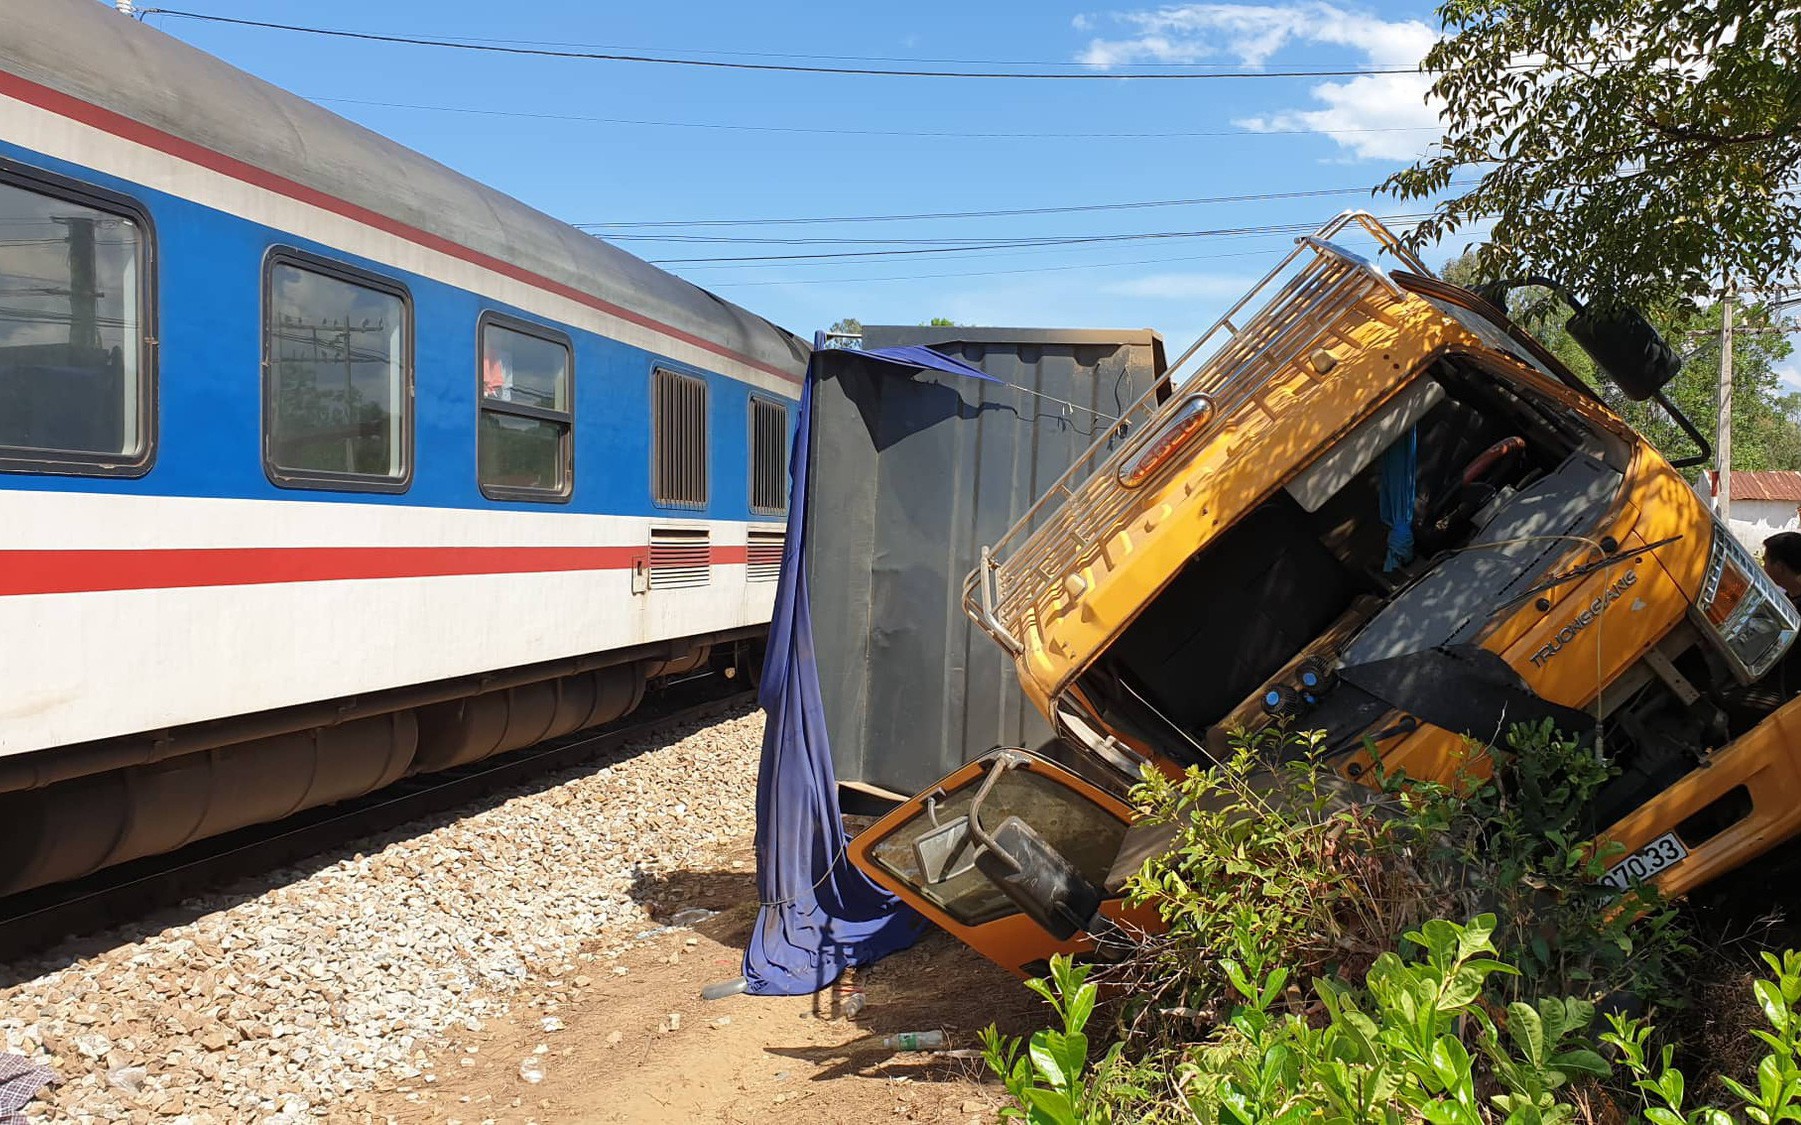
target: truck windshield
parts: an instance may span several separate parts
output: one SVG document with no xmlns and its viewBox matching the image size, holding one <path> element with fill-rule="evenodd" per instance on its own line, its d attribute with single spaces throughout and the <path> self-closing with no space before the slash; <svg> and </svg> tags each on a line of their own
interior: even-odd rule
<svg viewBox="0 0 1801 1125">
<path fill-rule="evenodd" d="M 1329 647 L 1336 658 L 1351 664 L 1473 641 L 1499 606 L 1576 545 L 1569 539 L 1600 523 L 1618 494 L 1629 449 L 1555 400 L 1509 380 L 1470 356 L 1435 360 L 1408 388 L 1197 553 L 1078 680 L 1103 721 L 1190 760 L 1222 749 L 1227 729 L 1257 709 L 1266 681 L 1301 652 Z M 1412 533 L 1412 551 L 1400 550 L 1392 521 Z"/>
</svg>

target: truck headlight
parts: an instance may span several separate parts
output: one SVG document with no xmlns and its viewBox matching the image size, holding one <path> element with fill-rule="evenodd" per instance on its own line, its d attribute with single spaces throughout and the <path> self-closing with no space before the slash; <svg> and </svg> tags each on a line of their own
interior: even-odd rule
<svg viewBox="0 0 1801 1125">
<path fill-rule="evenodd" d="M 1736 675 L 1745 684 L 1753 683 L 1767 673 L 1789 648 L 1801 627 L 1801 615 L 1785 593 L 1774 583 L 1727 528 L 1716 522 L 1709 565 L 1697 606 L 1698 616 L 1719 643 Z"/>
</svg>

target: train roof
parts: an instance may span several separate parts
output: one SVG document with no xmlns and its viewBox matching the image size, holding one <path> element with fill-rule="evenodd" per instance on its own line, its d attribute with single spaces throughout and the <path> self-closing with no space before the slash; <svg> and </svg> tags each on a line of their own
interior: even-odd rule
<svg viewBox="0 0 1801 1125">
<path fill-rule="evenodd" d="M 496 259 L 502 260 L 797 377 L 805 368 L 807 347 L 799 338 L 748 311 L 460 173 L 93 0 L 0 0 L 0 69 Z"/>
</svg>

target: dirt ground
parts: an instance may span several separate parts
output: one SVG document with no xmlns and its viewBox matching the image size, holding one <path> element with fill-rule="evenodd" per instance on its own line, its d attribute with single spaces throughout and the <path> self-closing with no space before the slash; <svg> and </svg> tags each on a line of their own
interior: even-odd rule
<svg viewBox="0 0 1801 1125">
<path fill-rule="evenodd" d="M 1013 1034 L 1028 1031 L 1049 1015 L 1040 1001 L 1008 975 L 936 930 L 918 945 L 858 974 L 868 1005 L 855 1020 L 844 1019 L 829 992 L 809 997 L 699 999 L 702 986 L 737 976 L 756 909 L 750 854 L 745 848 L 735 870 L 678 872 L 650 891 L 652 915 L 665 923 L 679 911 L 700 907 L 718 912 L 688 928 L 671 928 L 613 960 L 596 959 L 569 980 L 529 984 L 508 1015 L 426 1047 L 421 1077 L 371 1092 L 355 1108 L 408 1123 L 722 1122 L 728 1125 L 884 1121 L 993 1122 L 1005 1098 L 979 1060 L 893 1052 L 880 1044 L 884 1034 L 943 1028 L 953 1049 L 977 1047 L 977 1032 L 992 1021 Z M 525 1060 L 534 1060 L 544 1076 L 536 1084 L 521 1076 Z"/>
</svg>

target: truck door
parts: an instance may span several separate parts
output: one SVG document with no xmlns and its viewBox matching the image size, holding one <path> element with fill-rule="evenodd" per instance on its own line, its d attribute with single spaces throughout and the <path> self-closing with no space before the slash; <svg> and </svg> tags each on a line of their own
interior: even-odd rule
<svg viewBox="0 0 1801 1125">
<path fill-rule="evenodd" d="M 1107 885 L 1127 832 L 1131 809 L 1126 802 L 1043 757 L 1018 749 L 1000 749 L 962 767 L 882 818 L 850 843 L 852 861 L 921 914 L 996 963 L 1022 977 L 1044 974 L 1053 953 L 1086 951 L 1095 945 L 1091 935 L 1058 923 L 1072 916 L 1060 904 L 1073 900 L 1084 913 L 1095 900 L 1083 895 L 1099 891 L 1099 911 L 1113 919 L 1124 913 L 1119 893 Z M 1028 898 L 1056 900 L 1063 912 L 1050 920 L 1037 918 L 1002 887 L 1008 878 L 1030 884 Z M 978 813 L 972 828 L 971 807 Z"/>
</svg>

